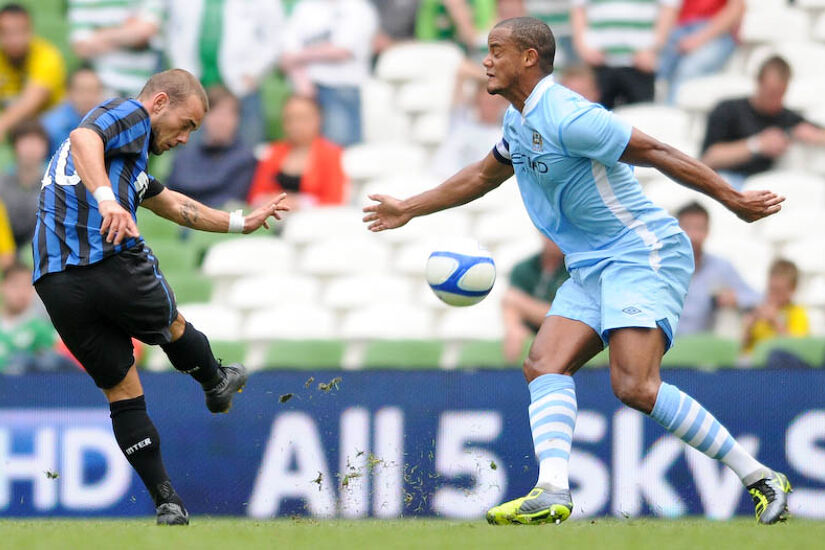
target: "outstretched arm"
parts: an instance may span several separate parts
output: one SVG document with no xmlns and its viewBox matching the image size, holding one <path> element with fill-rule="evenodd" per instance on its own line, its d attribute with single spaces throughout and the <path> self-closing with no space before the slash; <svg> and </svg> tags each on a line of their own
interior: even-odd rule
<svg viewBox="0 0 825 550">
<path fill-rule="evenodd" d="M 629 142 L 620 160 L 630 164 L 656 168 L 667 176 L 683 185 L 712 197 L 745 221 L 752 222 L 778 212 L 781 208 L 781 204 L 785 199 L 768 190 L 739 192 L 728 184 L 722 178 L 706 165 L 676 149 L 653 138 L 634 128 Z"/>
<path fill-rule="evenodd" d="M 157 215 L 172 221 L 180 225 L 203 231 L 227 233 L 234 229 L 230 221 L 233 215 L 228 212 L 211 208 L 180 193 L 164 188 L 160 193 L 143 201 L 141 205 L 152 211 Z M 268 218 L 273 217 L 278 220 L 282 220 L 280 212 L 289 210 L 288 206 L 280 204 L 287 196 L 283 193 L 271 201 L 238 220 L 238 227 L 234 232 L 250 233 L 261 227 L 269 228 Z"/>
<path fill-rule="evenodd" d="M 400 200 L 386 195 L 370 195 L 370 199 L 377 202 L 364 208 L 365 216 L 362 221 L 369 223 L 368 229 L 374 232 L 401 227 L 413 218 L 429 214 L 468 203 L 496 188 L 514 174 L 512 165 L 501 163 L 491 152 L 482 160 L 466 167 L 440 185 L 434 188 L 404 200 Z"/>
</svg>

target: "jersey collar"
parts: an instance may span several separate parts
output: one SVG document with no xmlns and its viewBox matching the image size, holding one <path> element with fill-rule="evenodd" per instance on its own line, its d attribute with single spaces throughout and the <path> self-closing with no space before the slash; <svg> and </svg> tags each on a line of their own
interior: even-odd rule
<svg viewBox="0 0 825 550">
<path fill-rule="evenodd" d="M 553 86 L 555 83 L 552 74 L 548 75 L 538 82 L 526 100 L 524 106 L 522 113 L 522 117 L 527 117 L 531 111 L 535 108 L 546 90 Z"/>
</svg>

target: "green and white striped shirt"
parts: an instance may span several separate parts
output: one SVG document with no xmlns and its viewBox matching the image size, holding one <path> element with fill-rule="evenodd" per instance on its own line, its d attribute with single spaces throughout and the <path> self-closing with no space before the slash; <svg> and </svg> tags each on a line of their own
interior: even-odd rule
<svg viewBox="0 0 825 550">
<path fill-rule="evenodd" d="M 138 18 L 158 24 L 162 22 L 164 7 L 163 0 L 68 0 L 68 16 L 70 27 L 70 40 L 74 42 L 83 40 L 99 29 L 119 26 L 131 18 Z M 122 48 L 97 56 L 90 61 L 105 86 L 120 95 L 135 97 L 146 81 L 159 67 L 161 45 L 157 36 L 150 41 L 149 46 L 142 48 Z"/>
<path fill-rule="evenodd" d="M 655 27 L 661 8 L 668 6 L 678 6 L 680 0 L 573 0 L 574 6 L 581 6 L 585 8 L 587 23 L 586 43 L 591 47 L 604 53 L 607 66 L 632 66 L 634 54 L 638 51 L 654 47 L 655 38 Z"/>
<path fill-rule="evenodd" d="M 528 15 L 539 19 L 548 25 L 551 29 L 555 37 L 570 36 L 572 32 L 570 21 L 570 16 L 571 0 L 525 0 L 524 4 Z"/>
</svg>

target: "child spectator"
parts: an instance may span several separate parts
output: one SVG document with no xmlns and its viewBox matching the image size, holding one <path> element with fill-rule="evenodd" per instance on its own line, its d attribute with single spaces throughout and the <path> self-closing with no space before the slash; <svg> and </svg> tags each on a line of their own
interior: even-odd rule
<svg viewBox="0 0 825 550">
<path fill-rule="evenodd" d="M 284 140 L 272 144 L 257 167 L 248 199 L 249 203 L 254 206 L 260 205 L 273 196 L 285 191 L 289 194 L 288 203 L 293 211 L 303 207 L 317 205 L 343 205 L 347 192 L 347 181 L 342 164 L 342 149 L 320 135 L 321 117 L 318 105 L 311 98 L 293 96 L 286 101 L 283 112 Z"/>
<path fill-rule="evenodd" d="M 4 270 L 8 268 L 15 262 L 16 254 L 16 248 L 13 235 L 9 221 L 6 206 L 0 199 L 0 270 Z"/>
<path fill-rule="evenodd" d="M 212 86 L 207 91 L 210 108 L 203 119 L 203 133 L 180 150 L 175 157 L 167 184 L 170 189 L 180 192 L 211 207 L 219 208 L 232 201 L 244 201 L 248 193 L 257 164 L 251 146 L 247 145 L 238 134 L 240 115 L 239 101 L 229 90 L 221 86 Z"/>
<path fill-rule="evenodd" d="M 36 215 L 42 179 L 47 161 L 49 139 L 41 124 L 35 120 L 31 119 L 21 123 L 12 131 L 11 136 L 15 162 L 9 171 L 0 175 L 0 198 L 6 205 L 15 245 L 20 251 L 24 249 L 30 254 L 28 247 L 33 237 L 36 223 Z"/>
<path fill-rule="evenodd" d="M 750 353 L 758 343 L 779 336 L 802 337 L 809 335 L 809 322 L 807 313 L 804 307 L 793 302 L 799 276 L 798 268 L 793 262 L 783 259 L 774 261 L 770 268 L 766 295 L 764 301 L 746 318 L 743 347 L 746 353 Z"/>
<path fill-rule="evenodd" d="M 71 74 L 66 100 L 43 115 L 41 122 L 49 137 L 50 143 L 49 156 L 53 155 L 59 146 L 79 124 L 84 116 L 93 108 L 102 102 L 104 98 L 102 82 L 95 72 L 91 68 L 83 67 Z"/>
<path fill-rule="evenodd" d="M 0 139 L 4 138 L 9 131 L 24 120 L 36 116 L 55 105 L 61 100 L 65 90 L 65 69 L 64 62 L 57 48 L 48 42 L 33 35 L 31 19 L 27 10 L 18 4 L 8 4 L 0 8 Z"/>
<path fill-rule="evenodd" d="M 0 313 L 0 373 L 11 374 L 39 371 L 74 370 L 70 363 L 53 351 L 57 337 L 51 323 L 38 314 L 34 290 L 31 281 L 31 270 L 24 265 L 15 263 L 5 271 L 0 290 L 2 297 L 2 313 Z"/>
</svg>

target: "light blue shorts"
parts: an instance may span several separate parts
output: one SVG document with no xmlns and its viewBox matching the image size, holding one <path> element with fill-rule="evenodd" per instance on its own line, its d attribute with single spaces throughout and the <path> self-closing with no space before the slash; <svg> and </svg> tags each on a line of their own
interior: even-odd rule
<svg viewBox="0 0 825 550">
<path fill-rule="evenodd" d="M 667 338 L 667 350 L 671 346 L 694 267 L 693 253 L 689 240 L 682 232 L 662 239 L 660 249 L 654 252 L 647 249 L 634 249 L 619 253 L 590 265 L 571 269 L 570 276 L 557 293 L 548 314 L 583 322 L 594 329 L 607 347 L 610 331 L 618 328 L 635 327 L 661 328 Z"/>
</svg>

